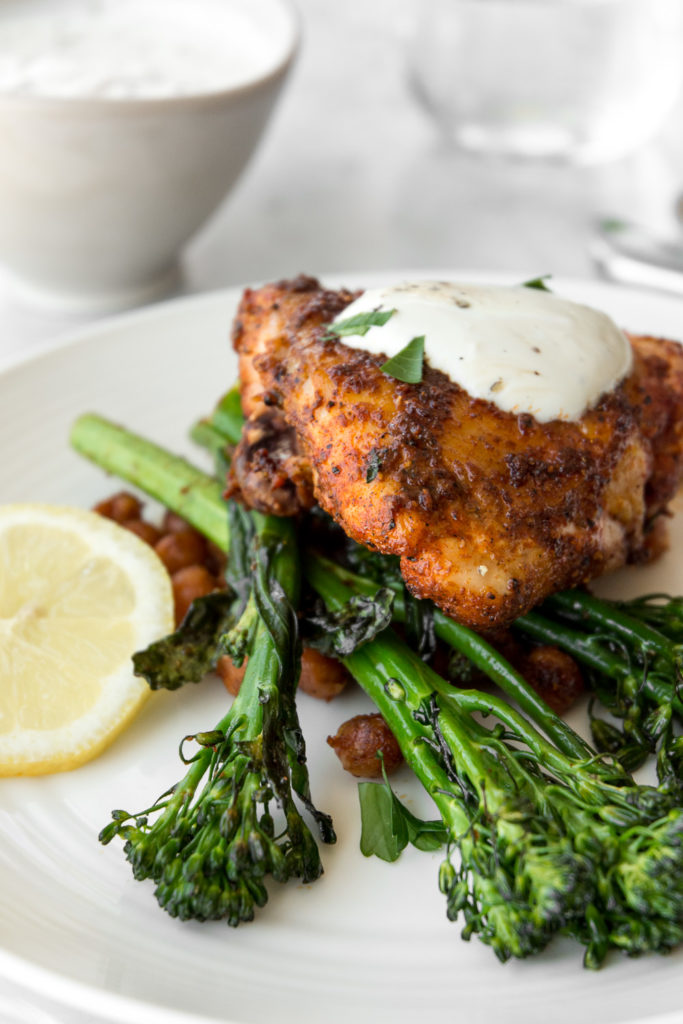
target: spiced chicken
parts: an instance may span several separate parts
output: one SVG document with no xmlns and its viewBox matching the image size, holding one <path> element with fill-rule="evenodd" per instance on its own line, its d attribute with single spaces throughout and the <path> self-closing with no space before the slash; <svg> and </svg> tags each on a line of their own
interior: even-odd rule
<svg viewBox="0 0 683 1024">
<path fill-rule="evenodd" d="M 475 629 L 488 630 L 506 625 L 554 591 L 584 583 L 623 564 L 648 560 L 662 547 L 664 518 L 683 472 L 683 352 L 676 342 L 647 337 L 630 337 L 634 357 L 629 374 L 576 420 L 540 421 L 527 412 L 504 411 L 491 401 L 474 397 L 426 360 L 420 382 L 407 384 L 381 369 L 387 358 L 348 345 L 327 327 L 360 293 L 324 289 L 314 278 L 303 277 L 245 291 L 234 326 L 246 427 L 234 459 L 229 489 L 255 508 L 291 516 L 318 502 L 354 540 L 372 549 L 399 556 L 405 582 L 416 596 L 430 598 L 451 616 Z"/>
</svg>

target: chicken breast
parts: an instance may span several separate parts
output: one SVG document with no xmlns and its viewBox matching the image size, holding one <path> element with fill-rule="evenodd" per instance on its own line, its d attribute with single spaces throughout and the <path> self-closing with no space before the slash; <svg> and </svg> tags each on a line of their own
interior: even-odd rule
<svg viewBox="0 0 683 1024">
<path fill-rule="evenodd" d="M 359 293 L 324 290 L 314 278 L 303 277 L 245 292 L 232 334 L 239 357 L 243 407 L 249 420 L 235 458 L 230 490 L 260 509 L 291 515 L 317 501 L 353 539 L 372 549 L 399 556 L 404 579 L 415 596 L 430 598 L 455 619 L 482 631 L 506 625 L 556 590 L 581 584 L 626 563 L 648 560 L 661 545 L 661 520 L 683 472 L 683 351 L 674 341 L 633 337 L 634 360 L 631 374 L 577 421 L 539 422 L 530 415 L 504 412 L 488 401 L 472 398 L 445 374 L 426 365 L 420 384 L 404 384 L 379 369 L 385 360 L 332 338 L 325 328 Z"/>
</svg>

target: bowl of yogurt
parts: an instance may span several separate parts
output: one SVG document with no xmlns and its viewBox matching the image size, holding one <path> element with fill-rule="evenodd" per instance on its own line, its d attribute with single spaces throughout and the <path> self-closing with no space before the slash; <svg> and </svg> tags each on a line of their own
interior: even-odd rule
<svg viewBox="0 0 683 1024">
<path fill-rule="evenodd" d="M 229 193 L 259 142 L 293 60 L 298 42 L 298 23 L 288 0 L 0 0 L 0 135 L 3 139 L 3 157 L 0 163 L 0 265 L 31 295 L 80 308 L 111 309 L 140 303 L 167 292 L 177 277 L 180 252 Z"/>
</svg>

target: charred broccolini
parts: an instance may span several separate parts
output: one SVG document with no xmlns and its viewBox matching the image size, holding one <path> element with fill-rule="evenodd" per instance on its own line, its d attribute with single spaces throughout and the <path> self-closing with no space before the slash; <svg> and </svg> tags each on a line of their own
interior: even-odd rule
<svg viewBox="0 0 683 1024">
<path fill-rule="evenodd" d="M 391 812 L 381 826 L 431 847 L 445 837 L 448 852 L 438 876 L 450 918 L 464 917 L 464 937 L 477 934 L 503 959 L 537 953 L 557 932 L 573 935 L 585 948 L 585 964 L 598 967 L 611 947 L 634 953 L 669 950 L 683 939 L 683 814 L 670 790 L 637 785 L 616 758 L 597 754 L 544 704 L 522 678 L 480 637 L 433 610 L 434 632 L 471 659 L 515 699 L 523 714 L 506 701 L 480 691 L 454 689 L 387 629 L 365 638 L 364 644 L 342 654 L 345 663 L 387 720 L 407 760 L 438 808 L 440 823 L 418 823 L 391 797 Z M 155 447 L 96 416 L 79 419 L 71 436 L 75 447 L 103 467 L 142 487 L 225 547 L 228 533 L 215 530 L 221 501 L 211 480 L 196 470 L 197 502 L 186 482 L 180 487 L 173 459 Z M 361 594 L 372 600 L 380 584 L 308 552 L 304 575 L 334 617 Z M 393 602 L 393 617 L 406 619 L 406 599 L 396 591 Z M 385 584 L 392 585 L 392 566 L 385 564 Z M 492 728 L 481 722 L 479 714 L 496 720 Z M 128 826 L 114 822 L 116 832 Z"/>
<path fill-rule="evenodd" d="M 255 909 L 267 903 L 267 878 L 283 883 L 294 877 L 310 883 L 323 872 L 318 846 L 298 807 L 296 797 L 315 818 L 324 842 L 336 841 L 330 817 L 316 810 L 311 800 L 303 740 L 294 699 L 298 673 L 298 629 L 293 603 L 298 599 L 299 575 L 295 538 L 289 521 L 247 513 L 233 505 L 230 509 L 230 554 L 227 573 L 228 590 L 200 598 L 175 634 L 135 656 L 136 671 L 154 688 L 174 689 L 186 682 L 199 682 L 223 651 L 230 651 L 237 660 L 250 657 L 240 692 L 224 718 L 211 730 L 184 738 L 180 753 L 188 768 L 182 780 L 161 796 L 149 809 L 133 815 L 117 809 L 99 837 L 104 844 L 120 835 L 136 879 L 153 879 L 158 903 L 173 916 L 183 919 L 224 919 L 233 926 L 253 918 Z M 194 741 L 199 749 L 187 760 L 182 751 L 186 742 Z M 187 466 L 169 459 L 168 464 L 188 473 Z"/>
</svg>

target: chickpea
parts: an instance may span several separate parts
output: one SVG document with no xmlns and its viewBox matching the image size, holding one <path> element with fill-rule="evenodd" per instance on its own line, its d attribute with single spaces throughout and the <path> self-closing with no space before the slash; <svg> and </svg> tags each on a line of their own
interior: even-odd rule
<svg viewBox="0 0 683 1024">
<path fill-rule="evenodd" d="M 207 542 L 207 554 L 204 561 L 207 567 L 214 575 L 221 576 L 226 568 L 227 557 L 223 551 L 211 542 Z"/>
<path fill-rule="evenodd" d="M 539 646 L 528 653 L 521 666 L 522 674 L 533 688 L 557 714 L 564 715 L 584 692 L 584 683 L 581 669 L 571 656 L 558 648 L 551 646 Z"/>
<path fill-rule="evenodd" d="M 176 624 L 180 624 L 184 618 L 190 606 L 195 599 L 218 589 L 219 584 L 215 577 L 203 566 L 197 565 L 192 565 L 182 568 L 171 576 L 174 599 Z"/>
<path fill-rule="evenodd" d="M 236 696 L 239 692 L 246 668 L 247 658 L 240 667 L 235 666 L 232 660 L 229 656 L 225 655 L 218 659 L 216 670 L 226 688 L 231 695 Z"/>
<path fill-rule="evenodd" d="M 162 520 L 161 529 L 164 534 L 184 531 L 191 528 L 187 521 L 179 515 L 167 509 Z"/>
<path fill-rule="evenodd" d="M 401 765 L 403 758 L 399 745 L 380 714 L 375 713 L 355 716 L 341 725 L 334 737 L 328 737 L 327 742 L 334 750 L 341 762 L 344 769 L 356 777 L 379 778 L 382 774 L 382 760 L 376 755 L 381 754 L 387 774 L 393 772 Z"/>
<path fill-rule="evenodd" d="M 155 550 L 171 575 L 182 569 L 192 565 L 198 565 L 204 562 L 207 552 L 207 543 L 200 533 L 186 526 L 186 529 L 168 533 L 160 538 L 155 545 Z"/>
<path fill-rule="evenodd" d="M 93 511 L 105 517 L 122 524 L 129 520 L 140 520 L 143 505 L 136 496 L 128 492 L 121 491 L 100 502 L 93 507 Z"/>
<path fill-rule="evenodd" d="M 311 696 L 328 702 L 340 694 L 349 681 L 349 675 L 341 663 L 320 653 L 312 648 L 304 647 L 302 653 L 301 674 L 299 682 L 299 689 Z"/>
<path fill-rule="evenodd" d="M 132 518 L 119 523 L 126 529 L 135 534 L 152 547 L 155 547 L 160 538 L 161 534 L 158 528 L 152 524 L 139 518 Z"/>
<path fill-rule="evenodd" d="M 302 653 L 302 662 L 299 689 L 318 699 L 329 701 L 336 697 L 346 685 L 350 677 L 341 664 L 335 660 L 324 656 L 311 648 L 304 647 Z M 228 691 L 234 695 L 238 694 L 248 659 L 245 660 L 240 668 L 235 667 L 231 659 L 226 656 L 219 659 L 216 669 Z"/>
</svg>

